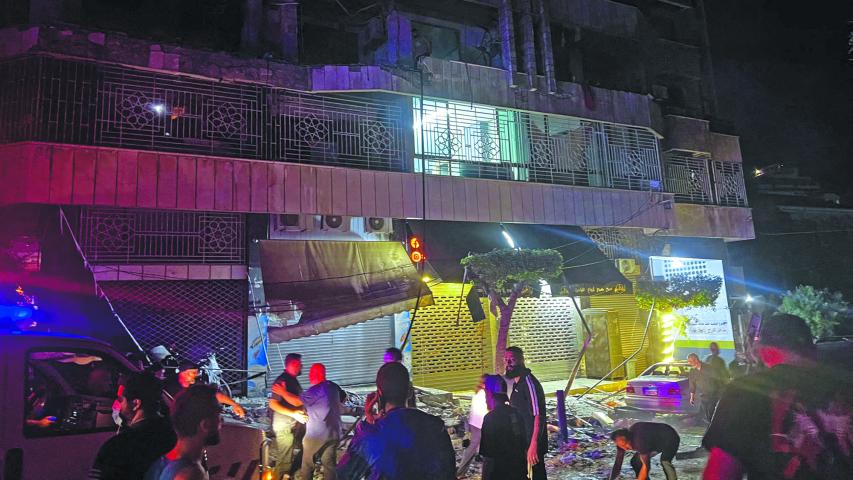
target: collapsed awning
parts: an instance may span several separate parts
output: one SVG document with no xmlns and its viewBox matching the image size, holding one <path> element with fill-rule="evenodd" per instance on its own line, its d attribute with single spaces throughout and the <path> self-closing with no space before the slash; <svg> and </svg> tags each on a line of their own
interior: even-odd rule
<svg viewBox="0 0 853 480">
<path fill-rule="evenodd" d="M 552 285 L 552 292 L 557 296 L 564 286 L 569 294 L 580 296 L 622 294 L 632 294 L 632 284 L 616 268 L 613 261 L 607 258 L 580 227 L 525 224 L 503 224 L 517 247 L 542 249 L 549 248 L 558 250 L 564 258 L 564 285 Z M 460 263 L 460 259 L 471 253 L 484 253 L 497 249 L 509 248 L 500 225 L 496 223 L 439 221 L 409 221 L 413 231 L 421 237 L 429 265 L 443 281 L 461 282 L 464 270 Z"/>
<path fill-rule="evenodd" d="M 295 240 L 266 240 L 260 242 L 261 264 L 266 299 L 273 311 L 291 306 L 302 312 L 298 323 L 290 326 L 269 328 L 269 340 L 274 343 L 321 333 L 350 325 L 412 309 L 420 293 L 421 306 L 433 304 L 431 293 L 418 274 L 400 242 L 305 241 Z"/>
</svg>

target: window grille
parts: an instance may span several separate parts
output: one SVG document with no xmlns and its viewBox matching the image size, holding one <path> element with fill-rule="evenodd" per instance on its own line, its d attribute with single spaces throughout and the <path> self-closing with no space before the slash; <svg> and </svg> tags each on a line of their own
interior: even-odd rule
<svg viewBox="0 0 853 480">
<path fill-rule="evenodd" d="M 241 392 L 244 385 L 231 383 L 243 381 L 246 376 L 244 372 L 230 371 L 245 369 L 247 299 L 248 289 L 245 281 L 190 281 L 104 282 L 101 286 L 118 314 L 145 351 L 162 344 L 173 353 L 197 362 L 203 360 L 209 352 L 215 353 L 225 380 L 231 384 L 232 391 Z"/>
<path fill-rule="evenodd" d="M 674 193 L 677 201 L 689 203 L 708 204 L 713 203 L 714 197 L 712 192 L 709 166 L 711 159 L 710 154 L 706 153 L 692 152 L 680 150 L 675 150 L 665 153 L 666 179 L 667 191 Z"/>
<path fill-rule="evenodd" d="M 193 212 L 99 208 L 81 208 L 79 235 L 81 246 L 89 262 L 94 264 L 197 263 L 241 264 L 245 262 L 245 215 L 232 213 Z"/>
</svg>

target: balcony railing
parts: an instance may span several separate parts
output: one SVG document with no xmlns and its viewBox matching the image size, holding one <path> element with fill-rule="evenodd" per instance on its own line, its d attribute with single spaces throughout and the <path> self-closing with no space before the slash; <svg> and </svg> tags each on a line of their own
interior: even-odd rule
<svg viewBox="0 0 853 480">
<path fill-rule="evenodd" d="M 374 99 L 366 100 L 305 93 L 259 85 L 218 82 L 110 65 L 32 56 L 0 63 L 0 142 L 32 140 L 262 159 L 384 170 L 403 171 L 405 153 L 402 126 L 403 109 L 397 104 Z"/>
<path fill-rule="evenodd" d="M 680 201 L 737 206 L 747 205 L 740 164 L 690 158 L 672 159 L 663 176 L 657 137 L 649 129 L 559 115 L 532 113 L 461 102 L 433 99 L 415 99 L 411 110 L 402 103 L 375 98 L 306 93 L 254 84 L 215 81 L 108 64 L 30 55 L 0 63 L 0 143 L 39 141 L 293 162 L 403 172 L 424 171 L 431 174 L 634 190 L 662 191 L 666 186 Z"/>
<path fill-rule="evenodd" d="M 743 207 L 747 206 L 746 193 L 741 163 L 712 160 L 711 155 L 707 153 L 693 152 L 682 150 L 670 150 L 665 155 L 666 190 L 675 194 L 676 201 L 687 203 L 708 204 Z"/>
<path fill-rule="evenodd" d="M 425 99 L 422 113 L 417 97 L 414 101 L 414 111 L 416 168 L 420 170 L 425 161 L 427 173 L 444 175 L 637 190 L 663 190 L 658 143 L 653 133 L 643 128 L 618 125 L 570 117 L 523 112 L 437 99 Z M 423 138 L 419 137 L 419 127 L 423 127 Z"/>
<path fill-rule="evenodd" d="M 747 201 L 744 177 L 741 163 L 720 161 L 713 161 L 713 173 L 715 186 L 716 200 L 716 204 L 727 206 L 743 207 L 747 206 Z"/>
</svg>

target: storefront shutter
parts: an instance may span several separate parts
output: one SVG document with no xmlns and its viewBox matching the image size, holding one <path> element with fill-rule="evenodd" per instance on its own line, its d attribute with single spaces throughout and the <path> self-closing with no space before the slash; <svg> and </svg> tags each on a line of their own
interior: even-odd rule
<svg viewBox="0 0 853 480">
<path fill-rule="evenodd" d="M 301 353 L 303 361 L 303 374 L 299 379 L 304 389 L 308 386 L 308 371 L 312 363 L 322 363 L 326 366 L 328 379 L 343 386 L 364 385 L 371 385 L 375 382 L 376 372 L 382 364 L 385 350 L 393 345 L 394 329 L 393 317 L 385 316 L 318 335 L 291 340 L 282 343 L 270 344 L 269 349 L 269 363 L 273 378 L 284 370 L 284 358 L 289 353 Z"/>
</svg>

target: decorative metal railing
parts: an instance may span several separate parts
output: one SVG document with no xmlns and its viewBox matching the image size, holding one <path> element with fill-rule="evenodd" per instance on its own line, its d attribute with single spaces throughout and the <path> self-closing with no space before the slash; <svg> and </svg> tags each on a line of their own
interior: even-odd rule
<svg viewBox="0 0 853 480">
<path fill-rule="evenodd" d="M 742 167 L 742 163 L 719 161 L 715 160 L 713 163 L 713 172 L 715 185 L 716 203 L 720 205 L 742 207 L 747 206 L 747 200 L 745 184 Z"/>
<path fill-rule="evenodd" d="M 747 206 L 746 192 L 741 163 L 713 160 L 709 153 L 680 150 L 672 150 L 665 153 L 666 190 L 675 194 L 676 201 L 688 203 L 709 204 L 743 207 Z"/>
<path fill-rule="evenodd" d="M 414 99 L 411 111 L 403 98 L 392 102 L 382 98 L 307 93 L 255 84 L 215 81 L 121 66 L 35 55 L 0 62 L 0 144 L 29 140 L 271 160 L 392 171 L 424 171 L 431 174 L 647 191 L 673 191 L 679 201 L 744 206 L 746 197 L 740 165 L 680 154 L 669 156 L 663 173 L 657 137 L 648 129 L 550 114 L 533 113 L 438 99 Z M 409 130 L 409 114 L 414 128 Z"/>
<path fill-rule="evenodd" d="M 522 112 L 437 99 L 425 99 L 422 113 L 418 98 L 413 103 L 414 113 L 416 170 L 420 170 L 425 162 L 427 173 L 445 175 L 638 190 L 662 190 L 658 143 L 653 133 L 646 129 L 562 116 Z M 423 128 L 423 141 L 419 136 L 419 128 Z"/>
<path fill-rule="evenodd" d="M 711 183 L 711 176 L 709 170 L 710 154 L 677 150 L 673 150 L 665 153 L 666 190 L 675 194 L 675 199 L 680 202 L 706 204 L 713 203 L 714 198 Z"/>
<path fill-rule="evenodd" d="M 245 262 L 245 216 L 237 213 L 216 213 L 155 210 L 138 210 L 85 207 L 81 209 L 78 238 L 88 261 L 94 264 L 126 264 L 197 263 L 241 264 Z"/>
<path fill-rule="evenodd" d="M 403 171 L 406 164 L 402 125 L 403 108 L 397 103 L 374 99 L 312 94 L 252 84 L 213 81 L 111 65 L 35 56 L 31 56 L 0 63 L 0 142 L 33 140 L 275 160 L 382 170 Z"/>
</svg>

